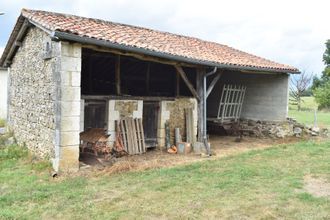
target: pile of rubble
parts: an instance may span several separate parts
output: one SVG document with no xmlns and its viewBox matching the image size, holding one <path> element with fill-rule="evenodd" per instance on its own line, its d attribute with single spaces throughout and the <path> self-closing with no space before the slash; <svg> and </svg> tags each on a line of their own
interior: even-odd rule
<svg viewBox="0 0 330 220">
<path fill-rule="evenodd" d="M 293 136 L 297 137 L 308 136 L 325 136 L 329 137 L 330 134 L 328 129 L 321 129 L 317 127 L 309 127 L 297 122 L 296 120 L 291 118 L 287 118 L 286 122 L 274 122 L 264 121 L 242 120 L 240 122 L 240 128 L 244 136 L 265 137 L 277 138 L 281 138 Z"/>
</svg>

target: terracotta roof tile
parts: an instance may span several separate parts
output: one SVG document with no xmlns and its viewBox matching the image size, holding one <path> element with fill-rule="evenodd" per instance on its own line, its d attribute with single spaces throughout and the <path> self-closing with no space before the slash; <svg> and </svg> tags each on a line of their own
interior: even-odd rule
<svg viewBox="0 0 330 220">
<path fill-rule="evenodd" d="M 51 31 L 57 31 L 69 33 L 88 38 L 93 38 L 107 41 L 112 43 L 154 51 L 161 53 L 187 58 L 198 61 L 203 61 L 210 62 L 222 65 L 224 64 L 234 66 L 249 67 L 287 72 L 298 72 L 298 69 L 288 65 L 281 64 L 244 52 L 235 49 L 224 45 L 195 38 L 158 31 L 145 28 L 122 24 L 101 20 L 51 12 L 23 9 L 22 16 L 34 22 Z"/>
</svg>

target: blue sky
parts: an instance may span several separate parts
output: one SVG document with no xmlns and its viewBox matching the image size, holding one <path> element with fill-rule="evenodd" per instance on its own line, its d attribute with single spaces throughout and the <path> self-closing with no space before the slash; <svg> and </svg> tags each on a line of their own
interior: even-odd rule
<svg viewBox="0 0 330 220">
<path fill-rule="evenodd" d="M 323 69 L 322 55 L 325 49 L 324 43 L 330 36 L 329 21 L 328 17 L 330 5 L 330 1 L 322 0 L 307 1 L 289 0 L 252 0 L 246 1 L 242 0 L 220 1 L 205 0 L 201 1 L 187 0 L 168 0 L 164 1 L 148 0 L 135 1 L 131 0 L 118 0 L 114 1 L 96 0 L 73 0 L 69 1 L 59 0 L 48 1 L 44 0 L 13 0 L 9 1 L 1 0 L 0 11 L 6 13 L 0 17 L 0 54 L 4 48 L 21 9 L 25 8 L 45 10 L 98 18 L 117 22 L 147 27 L 159 30 L 192 36 L 228 45 L 235 48 L 282 63 L 292 65 L 302 70 L 319 75 Z"/>
</svg>

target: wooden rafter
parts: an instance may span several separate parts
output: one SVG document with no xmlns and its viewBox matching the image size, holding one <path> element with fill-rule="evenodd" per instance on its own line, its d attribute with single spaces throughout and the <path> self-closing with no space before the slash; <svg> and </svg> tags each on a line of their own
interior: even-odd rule
<svg viewBox="0 0 330 220">
<path fill-rule="evenodd" d="M 115 65 L 115 77 L 116 93 L 117 95 L 121 95 L 121 84 L 120 69 L 120 55 L 117 55 Z"/>
<path fill-rule="evenodd" d="M 222 75 L 223 72 L 221 72 L 217 74 L 212 81 L 207 89 L 206 96 L 206 98 L 209 96 L 213 89 L 215 85 L 218 81 Z"/>
<path fill-rule="evenodd" d="M 187 77 L 187 76 L 182 67 L 178 65 L 173 66 L 175 67 L 177 71 L 180 75 L 183 80 L 191 92 L 198 101 L 202 100 L 201 99 L 194 87 Z"/>
<path fill-rule="evenodd" d="M 141 60 L 148 61 L 165 64 L 168 65 L 178 65 L 182 66 L 196 68 L 200 66 L 198 65 L 188 63 L 180 62 L 164 59 L 152 56 L 145 55 L 143 54 L 133 53 L 131 52 L 114 49 L 104 48 L 96 46 L 90 45 L 85 45 L 82 47 L 87 48 L 101 52 L 105 52 L 112 53 L 117 55 L 128 56 L 136 58 Z"/>
</svg>

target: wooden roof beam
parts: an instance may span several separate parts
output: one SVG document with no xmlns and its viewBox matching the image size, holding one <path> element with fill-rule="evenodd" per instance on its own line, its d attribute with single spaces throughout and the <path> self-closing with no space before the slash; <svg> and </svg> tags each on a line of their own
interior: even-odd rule
<svg viewBox="0 0 330 220">
<path fill-rule="evenodd" d="M 187 77 L 187 76 L 182 67 L 183 66 L 175 65 L 174 66 L 189 89 L 196 99 L 199 101 L 201 100 L 201 98 L 198 94 L 192 83 L 191 83 Z"/>
<path fill-rule="evenodd" d="M 215 85 L 218 81 L 222 75 L 223 71 L 219 73 L 215 76 L 207 89 L 206 94 L 206 98 L 209 96 L 213 89 Z"/>
</svg>

